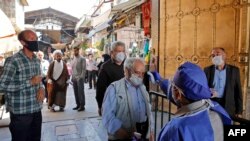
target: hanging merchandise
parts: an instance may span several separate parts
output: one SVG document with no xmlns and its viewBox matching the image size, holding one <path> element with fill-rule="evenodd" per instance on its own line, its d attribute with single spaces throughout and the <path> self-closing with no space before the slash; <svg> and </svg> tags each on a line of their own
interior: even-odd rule
<svg viewBox="0 0 250 141">
<path fill-rule="evenodd" d="M 150 58 L 151 54 L 149 51 L 148 53 L 145 57 L 145 59 L 144 59 L 146 64 L 148 65 L 150 62 L 150 60 L 151 56 Z"/>
<path fill-rule="evenodd" d="M 149 2 L 144 2 L 146 3 L 142 4 L 142 11 L 143 21 L 144 35 L 150 35 L 150 22 L 151 8 L 151 1 L 147 1 Z"/>
<path fill-rule="evenodd" d="M 149 50 L 149 39 L 146 39 L 144 42 L 144 54 L 143 55 L 144 57 L 148 54 Z"/>
</svg>

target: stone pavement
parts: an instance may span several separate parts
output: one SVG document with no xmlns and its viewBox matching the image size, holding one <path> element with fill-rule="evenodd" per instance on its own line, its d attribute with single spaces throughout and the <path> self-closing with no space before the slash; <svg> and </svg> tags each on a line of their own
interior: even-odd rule
<svg viewBox="0 0 250 141">
<path fill-rule="evenodd" d="M 107 140 L 107 135 L 105 130 L 102 125 L 101 121 L 101 117 L 98 116 L 97 109 L 97 104 L 95 98 L 95 90 L 89 90 L 87 84 L 85 84 L 85 92 L 86 100 L 85 111 L 79 112 L 71 109 L 76 106 L 75 104 L 74 95 L 72 86 L 68 86 L 66 106 L 64 112 L 54 112 L 56 113 L 51 112 L 47 109 L 47 105 L 45 102 L 42 112 L 43 117 L 42 130 L 42 141 L 103 141 Z M 9 121 L 8 114 L 4 114 L 4 119 L 0 121 L 0 135 L 1 141 L 11 141 L 11 136 L 8 127 Z"/>
<path fill-rule="evenodd" d="M 97 104 L 95 98 L 95 89 L 88 90 L 88 84 L 85 84 L 85 94 L 86 100 L 85 111 L 79 112 L 71 109 L 76 106 L 74 96 L 73 89 L 71 85 L 68 87 L 67 96 L 66 106 L 64 112 L 56 112 L 54 113 L 49 111 L 45 102 L 44 104 L 42 112 L 43 117 L 42 130 L 42 141 L 107 141 L 107 135 L 106 131 L 103 127 L 100 116 L 98 116 L 97 109 Z M 0 121 L 0 141 L 11 141 L 11 136 L 8 128 L 9 120 L 9 114 L 4 114 L 4 119 Z M 158 112 L 157 120 L 156 124 L 157 124 L 156 136 L 158 136 L 162 126 L 167 122 L 168 118 L 168 114 L 164 112 L 162 118 L 160 112 Z M 163 123 L 160 122 L 163 117 Z M 155 117 L 154 112 L 153 113 L 153 117 Z M 0 112 L 1 114 L 1 109 Z"/>
</svg>

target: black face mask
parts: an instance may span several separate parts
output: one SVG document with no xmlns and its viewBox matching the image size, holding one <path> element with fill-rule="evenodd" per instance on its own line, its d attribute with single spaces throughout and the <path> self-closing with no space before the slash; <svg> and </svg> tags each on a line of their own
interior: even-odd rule
<svg viewBox="0 0 250 141">
<path fill-rule="evenodd" d="M 27 49 L 33 52 L 35 52 L 39 51 L 38 45 L 38 41 L 25 41 L 26 45 L 27 43 L 26 47 Z"/>
</svg>

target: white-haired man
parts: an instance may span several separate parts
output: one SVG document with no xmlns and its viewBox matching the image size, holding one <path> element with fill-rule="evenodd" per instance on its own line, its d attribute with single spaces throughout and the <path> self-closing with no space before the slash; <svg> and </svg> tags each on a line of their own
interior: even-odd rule
<svg viewBox="0 0 250 141">
<path fill-rule="evenodd" d="M 46 102 L 48 102 L 48 98 L 47 85 L 46 77 L 47 75 L 49 64 L 50 64 L 49 61 L 45 60 L 44 57 L 44 53 L 42 51 L 38 51 L 37 54 L 37 56 L 41 63 L 40 66 L 41 71 L 42 75 L 42 82 L 45 88 L 45 94 Z"/>
<path fill-rule="evenodd" d="M 148 94 L 144 85 L 143 84 L 143 79 L 145 71 L 145 65 L 144 61 L 139 58 L 127 58 L 124 64 L 125 77 L 119 80 L 114 82 L 107 88 L 102 106 L 103 110 L 103 116 L 102 120 L 104 125 L 108 132 L 108 138 L 110 141 L 119 140 L 132 140 L 136 135 L 141 134 L 141 138 L 144 140 L 148 140 L 150 134 L 152 140 L 153 135 L 151 106 L 149 102 Z"/>
<path fill-rule="evenodd" d="M 52 112 L 56 112 L 55 111 L 54 107 L 57 105 L 60 107 L 60 111 L 64 111 L 64 109 L 66 102 L 66 97 L 67 85 L 68 87 L 67 81 L 69 78 L 70 77 L 68 71 L 66 63 L 62 61 L 62 53 L 60 50 L 56 50 L 53 52 L 54 60 L 51 64 L 50 64 L 47 75 L 48 91 L 48 104 L 49 108 Z"/>
</svg>

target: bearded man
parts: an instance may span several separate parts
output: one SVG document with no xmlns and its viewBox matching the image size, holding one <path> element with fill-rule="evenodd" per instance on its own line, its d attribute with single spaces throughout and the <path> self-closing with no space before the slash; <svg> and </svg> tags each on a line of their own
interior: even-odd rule
<svg viewBox="0 0 250 141">
<path fill-rule="evenodd" d="M 66 104 L 66 98 L 67 86 L 68 86 L 67 82 L 70 77 L 68 71 L 66 63 L 62 61 L 62 53 L 60 50 L 56 50 L 53 52 L 54 60 L 51 64 L 50 64 L 47 75 L 48 85 L 47 84 L 48 94 L 48 108 L 52 111 L 50 112 L 55 112 L 55 106 L 59 106 L 60 108 L 59 112 L 60 111 L 64 111 L 64 108 Z"/>
</svg>

